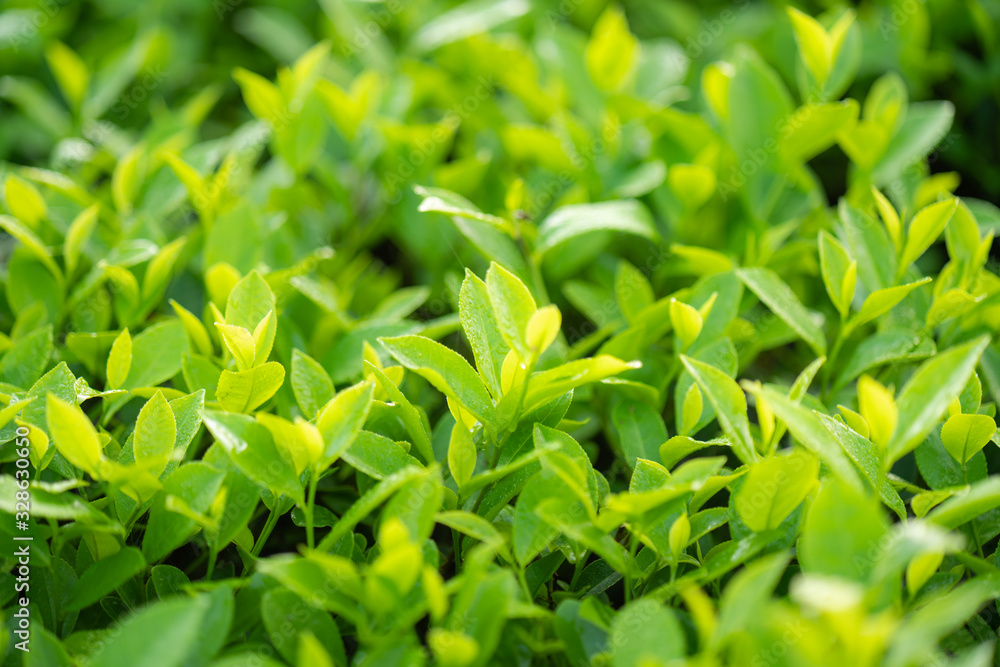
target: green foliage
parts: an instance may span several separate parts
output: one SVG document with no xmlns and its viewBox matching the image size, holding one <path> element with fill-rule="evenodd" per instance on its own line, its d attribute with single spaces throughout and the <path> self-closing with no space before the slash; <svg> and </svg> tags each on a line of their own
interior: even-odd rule
<svg viewBox="0 0 1000 667">
<path fill-rule="evenodd" d="M 997 116 L 996 1 L 785 6 L 781 3 L 605 3 L 538 0 L 276 3 L 123 3 L 89 0 L 80 4 L 18 2 L 0 12 L 2 298 L 0 302 L 0 507 L 4 514 L 0 657 L 5 665 L 296 666 L 677 665 L 996 665 L 1000 587 L 1000 345 L 1000 282 L 991 253 L 1000 218 L 994 128 L 978 126 Z M 18 650 L 21 606 L 31 615 L 30 652 Z M 16 589 L 22 546 L 30 553 L 30 588 Z"/>
</svg>

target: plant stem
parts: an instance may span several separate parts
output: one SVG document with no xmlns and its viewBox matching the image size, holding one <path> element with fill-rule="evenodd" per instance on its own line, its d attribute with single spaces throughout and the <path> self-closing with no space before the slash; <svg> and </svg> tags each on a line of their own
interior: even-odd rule
<svg viewBox="0 0 1000 667">
<path fill-rule="evenodd" d="M 315 544 L 314 537 L 314 518 L 315 498 L 319 475 L 318 470 L 314 469 L 311 473 L 308 485 L 307 498 L 305 513 L 307 540 L 307 544 L 308 548 L 313 549 Z"/>
<path fill-rule="evenodd" d="M 279 517 L 274 509 L 271 509 L 267 520 L 252 550 L 252 555 L 257 556 L 260 554 L 263 546 L 276 524 Z"/>
<path fill-rule="evenodd" d="M 206 580 L 211 580 L 215 568 L 218 552 L 212 547 L 209 552 L 207 568 Z"/>
<path fill-rule="evenodd" d="M 978 530 L 973 520 L 968 523 L 972 534 L 973 542 L 975 545 L 978 553 L 981 558 L 985 558 L 978 532 Z M 962 462 L 963 479 L 968 486 L 969 483 L 967 465 L 967 461 Z"/>
<path fill-rule="evenodd" d="M 578 557 L 574 565 L 574 572 L 570 584 L 570 590 L 574 590 L 580 576 L 584 569 L 586 561 L 586 556 Z"/>
<path fill-rule="evenodd" d="M 526 601 L 530 604 L 534 600 L 527 582 L 524 568 L 519 567 L 516 568 L 518 576 Z"/>
<path fill-rule="evenodd" d="M 462 536 L 456 529 L 452 529 L 453 546 L 455 570 L 456 574 L 458 573 L 461 560 L 461 542 Z"/>
<path fill-rule="evenodd" d="M 131 530 L 132 523 L 136 520 L 139 510 L 141 509 L 141 504 L 136 503 L 135 507 L 131 511 L 124 524 L 126 531 L 126 537 Z"/>
<path fill-rule="evenodd" d="M 626 603 L 631 601 L 633 596 L 633 582 L 631 572 L 631 567 L 635 560 L 635 556 L 638 549 L 639 540 L 636 534 L 631 532 L 629 542 L 629 552 L 630 558 L 627 564 L 627 571 L 624 576 L 625 588 L 625 599 Z"/>
<path fill-rule="evenodd" d="M 502 451 L 504 447 L 509 439 L 509 433 L 503 438 L 502 442 L 494 443 L 494 449 L 488 469 L 492 470 L 496 468 Z M 477 514 L 482 502 L 487 494 L 495 484 L 495 482 L 485 486 L 481 489 L 472 509 L 472 514 Z"/>
</svg>

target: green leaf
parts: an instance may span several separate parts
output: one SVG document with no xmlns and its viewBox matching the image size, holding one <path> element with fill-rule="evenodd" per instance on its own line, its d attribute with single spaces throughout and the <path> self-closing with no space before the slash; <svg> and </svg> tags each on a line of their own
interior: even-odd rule
<svg viewBox="0 0 1000 667">
<path fill-rule="evenodd" d="M 52 41 L 48 45 L 45 51 L 45 57 L 64 97 L 71 108 L 78 112 L 81 108 L 89 83 L 90 73 L 86 65 L 76 53 L 62 42 Z"/>
<path fill-rule="evenodd" d="M 882 157 L 873 170 L 872 177 L 875 184 L 879 186 L 887 185 L 894 179 L 898 178 L 906 168 L 927 156 L 946 135 L 952 124 L 956 109 L 950 101 L 931 101 L 911 104 L 907 107 L 904 121 L 892 138 Z"/>
<path fill-rule="evenodd" d="M 638 63 L 640 43 L 629 31 L 628 24 L 622 10 L 612 4 L 601 14 L 593 28 L 592 35 L 585 49 L 585 62 L 591 78 L 600 90 L 610 92 L 619 91 L 629 82 Z"/>
<path fill-rule="evenodd" d="M 33 230 L 37 230 L 41 222 L 48 214 L 47 205 L 38 190 L 30 183 L 13 174 L 8 174 L 4 183 L 4 198 L 8 208 L 12 214 L 29 228 Z"/>
<path fill-rule="evenodd" d="M 168 509 L 167 501 L 169 497 L 176 497 L 191 511 L 203 515 L 207 513 L 222 485 L 225 474 L 202 462 L 190 462 L 178 468 L 163 481 L 163 491 L 156 496 L 142 542 L 142 552 L 147 562 L 153 563 L 167 557 L 176 549 L 187 542 L 199 529 L 198 523 L 191 517 Z"/>
<path fill-rule="evenodd" d="M 759 390 L 759 396 L 763 396 L 777 418 L 783 422 L 795 439 L 812 452 L 842 481 L 852 488 L 859 490 L 863 487 L 855 469 L 824 424 L 819 414 L 800 405 L 779 392 L 769 387 L 764 387 Z"/>
<path fill-rule="evenodd" d="M 348 665 L 344 646 L 338 626 L 328 613 L 313 606 L 291 591 L 279 588 L 270 590 L 265 593 L 261 602 L 261 618 L 270 641 L 290 664 L 296 664 L 297 641 L 302 633 L 308 632 L 318 639 L 326 653 L 333 657 L 338 665 Z"/>
<path fill-rule="evenodd" d="M 526 364 L 537 356 L 529 345 L 527 335 L 528 324 L 537 309 L 535 301 L 526 285 L 514 275 L 496 263 L 492 263 L 486 275 L 485 285 L 499 331 L 507 345 L 516 351 L 521 360 Z"/>
<path fill-rule="evenodd" d="M 610 664 L 614 667 L 641 667 L 652 662 L 682 659 L 686 654 L 686 643 L 684 631 L 673 610 L 653 600 L 644 598 L 629 603 L 616 614 L 611 625 L 609 643 L 613 648 Z"/>
<path fill-rule="evenodd" d="M 158 476 L 165 468 L 173 453 L 177 432 L 176 421 L 170 406 L 164 397 L 162 391 L 157 391 L 153 398 L 149 400 L 139 412 L 133 437 L 133 448 L 136 462 L 148 464 L 150 472 Z"/>
<path fill-rule="evenodd" d="M 89 663 L 95 667 L 182 667 L 205 664 L 211 660 L 225 643 L 232 621 L 234 608 L 231 589 L 225 585 L 209 593 L 203 593 L 196 596 L 174 598 L 147 606 L 128 617 L 100 646 Z"/>
<path fill-rule="evenodd" d="M 689 388 L 685 395 L 682 410 L 682 416 L 679 436 L 683 436 L 691 433 L 700 421 L 703 410 L 703 396 L 701 391 L 697 384 L 692 384 Z"/>
<path fill-rule="evenodd" d="M 825 287 L 831 300 L 844 319 L 849 312 L 855 291 L 857 272 L 857 265 L 845 249 L 833 236 L 822 230 L 818 237 L 822 275 Z"/>
<path fill-rule="evenodd" d="M 375 376 L 386 395 L 393 404 L 393 408 L 398 411 L 400 419 L 421 457 L 428 463 L 434 460 L 433 450 L 427 424 L 424 417 L 402 393 L 394 382 L 380 369 L 366 361 L 365 366 L 366 370 Z"/>
<path fill-rule="evenodd" d="M 865 119 L 877 123 L 891 131 L 895 131 L 906 115 L 908 95 L 906 84 L 897 72 L 888 72 L 875 81 L 871 87 L 865 100 L 864 113 Z"/>
<path fill-rule="evenodd" d="M 256 270 L 237 282 L 229 294 L 225 312 L 225 324 L 242 327 L 252 332 L 260 322 L 271 312 L 276 312 L 275 297 L 267 283 Z"/>
<path fill-rule="evenodd" d="M 762 557 L 749 564 L 726 584 L 719 610 L 719 616 L 713 637 L 716 642 L 721 642 L 732 635 L 743 632 L 760 608 L 767 604 L 789 562 L 788 553 L 777 553 Z"/>
<path fill-rule="evenodd" d="M 304 420 L 299 417 L 293 422 L 276 415 L 261 412 L 256 415 L 257 420 L 269 430 L 275 443 L 292 463 L 296 474 L 300 475 L 306 470 L 318 462 L 322 454 L 323 445 L 322 438 L 317 428 L 311 423 Z"/>
<path fill-rule="evenodd" d="M 873 544 L 877 546 L 888 528 L 880 508 L 876 502 L 834 478 L 828 478 L 821 486 L 807 513 L 798 542 L 798 556 L 803 572 L 830 576 L 866 584 L 876 563 L 870 555 Z"/>
<path fill-rule="evenodd" d="M 472 477 L 477 463 L 477 451 L 471 433 L 462 423 L 456 423 L 452 428 L 448 446 L 447 461 L 449 470 L 459 489 Z"/>
<path fill-rule="evenodd" d="M 328 374 L 321 364 L 314 359 L 298 349 L 294 349 L 292 353 L 291 372 L 291 386 L 297 402 L 306 418 L 310 419 L 316 416 L 321 408 L 327 404 L 334 396 L 334 385 Z"/>
<path fill-rule="evenodd" d="M 777 529 L 781 524 L 804 499 L 816 484 L 819 467 L 817 459 L 809 453 L 796 449 L 790 455 L 773 457 L 751 466 L 734 498 L 734 506 L 741 519 L 752 531 L 761 532 Z"/>
<path fill-rule="evenodd" d="M 126 546 L 117 552 L 94 563 L 80 576 L 73 588 L 65 607 L 67 611 L 80 610 L 97 602 L 146 568 L 146 562 L 140 550 L 134 547 Z"/>
<path fill-rule="evenodd" d="M 937 351 L 933 340 L 906 330 L 897 330 L 878 332 L 865 338 L 857 347 L 843 365 L 833 385 L 834 392 L 844 386 L 862 373 L 883 365 L 919 360 L 932 356 Z"/>
<path fill-rule="evenodd" d="M 343 514 L 331 531 L 320 543 L 317 548 L 319 551 L 328 550 L 376 508 L 409 481 L 426 474 L 426 469 L 411 467 L 400 471 L 380 481 L 354 502 L 348 511 Z"/>
<path fill-rule="evenodd" d="M 563 642 L 566 656 L 574 667 L 591 666 L 593 658 L 605 647 L 609 628 L 602 619 L 597 618 L 600 608 L 596 603 L 596 599 L 590 596 L 582 601 L 567 599 L 560 602 L 553 620 L 555 634 Z"/>
<path fill-rule="evenodd" d="M 902 225 L 897 212 L 889 200 L 878 189 L 873 186 L 872 191 L 880 217 L 894 245 L 898 250 L 902 250 Z M 905 96 L 905 84 L 902 92 Z"/>
<path fill-rule="evenodd" d="M 231 412 L 251 412 L 271 398 L 283 384 L 285 375 L 284 367 L 279 362 L 268 362 L 260 366 L 247 370 L 238 372 L 223 370 L 216 389 L 216 398 L 224 409 Z"/>
<path fill-rule="evenodd" d="M 53 326 L 45 326 L 37 329 L 17 341 L 12 348 L 8 349 L 0 362 L 0 381 L 24 389 L 31 387 L 42 375 L 48 365 L 53 346 Z"/>
<path fill-rule="evenodd" d="M 907 513 L 905 506 L 896 489 L 889 481 L 885 473 L 882 469 L 879 454 L 873 443 L 863 436 L 850 429 L 841 422 L 826 415 L 819 415 L 824 424 L 873 489 L 876 489 L 882 501 L 902 519 Z"/>
<path fill-rule="evenodd" d="M 175 318 L 148 327 L 132 339 L 132 365 L 125 383 L 121 388 L 128 389 L 156 386 L 175 376 L 181 369 L 182 356 L 191 350 L 182 322 Z"/>
<path fill-rule="evenodd" d="M 822 330 L 815 322 L 811 313 L 801 303 L 786 283 L 774 272 L 765 268 L 742 268 L 735 271 L 745 285 L 766 305 L 805 340 L 818 356 L 826 355 L 826 340 Z"/>
<path fill-rule="evenodd" d="M 169 282 L 171 274 L 179 259 L 187 239 L 182 237 L 173 241 L 162 247 L 153 259 L 148 264 L 143 281 L 141 296 L 144 301 L 155 299 L 165 290 Z"/>
<path fill-rule="evenodd" d="M 90 420 L 79 407 L 65 402 L 50 393 L 46 400 L 46 408 L 49 431 L 56 447 L 70 464 L 83 470 L 96 478 L 103 457 L 101 444 L 96 430 Z"/>
<path fill-rule="evenodd" d="M 215 325 L 223 341 L 235 360 L 239 371 L 244 372 L 253 368 L 255 356 L 255 343 L 251 332 L 245 328 L 216 321 Z"/>
<path fill-rule="evenodd" d="M 381 520 L 388 524 L 398 520 L 406 530 L 412 541 L 419 544 L 430 538 L 435 522 L 435 517 L 441 508 L 443 497 L 443 490 L 440 474 L 440 468 L 436 465 L 426 468 L 426 473 L 403 484 L 400 489 L 387 503 L 383 511 Z"/>
<path fill-rule="evenodd" d="M 407 453 L 403 447 L 382 435 L 367 431 L 360 431 L 348 448 L 343 451 L 341 458 L 347 463 L 364 474 L 377 480 L 385 479 L 411 466 L 421 467 L 419 461 Z"/>
<path fill-rule="evenodd" d="M 356 623 L 360 621 L 357 604 L 352 598 L 358 596 L 360 587 L 359 576 L 353 563 L 345 558 L 312 550 L 303 558 L 288 553 L 257 561 L 258 571 L 277 580 L 283 586 L 297 595 L 309 604 L 318 608 L 335 611 L 339 615 L 352 622 Z"/>
<path fill-rule="evenodd" d="M 509 349 L 500 332 L 490 299 L 486 284 L 467 268 L 459 296 L 459 311 L 462 327 L 473 353 L 477 368 L 491 394 L 498 399 L 501 395 L 501 370 L 503 361 Z"/>
<path fill-rule="evenodd" d="M 621 449 L 629 468 L 634 468 L 638 459 L 655 460 L 658 456 L 660 445 L 667 440 L 667 431 L 663 420 L 658 411 L 647 404 L 629 400 L 624 400 L 615 407 L 612 416 L 612 420 L 617 433 Z"/>
<path fill-rule="evenodd" d="M 883 227 L 865 213 L 855 208 L 845 198 L 840 200 L 838 214 L 841 222 L 840 237 L 848 247 L 851 255 L 858 263 L 858 275 L 867 290 L 872 291 L 892 286 L 899 281 L 894 281 L 896 270 L 896 249 Z"/>
<path fill-rule="evenodd" d="M 666 175 L 667 181 L 673 193 L 687 210 L 696 210 L 704 204 L 715 194 L 717 187 L 717 177 L 715 172 L 709 167 L 699 164 L 675 163 L 670 165 Z"/>
<path fill-rule="evenodd" d="M 259 75 L 238 66 L 233 72 L 233 77 L 240 87 L 245 104 L 256 117 L 278 127 L 283 125 L 286 112 L 284 98 L 276 86 Z"/>
<path fill-rule="evenodd" d="M 830 38 L 824 27 L 815 19 L 792 7 L 787 7 L 786 10 L 791 21 L 797 44 L 803 61 L 815 80 L 821 85 L 825 82 L 832 66 L 832 46 Z"/>
<path fill-rule="evenodd" d="M 954 347 L 933 357 L 921 365 L 898 394 L 896 399 L 899 415 L 898 425 L 888 445 L 887 454 L 889 462 L 894 462 L 919 445 L 945 412 L 949 404 L 961 393 L 988 343 L 990 338 L 984 336 Z"/>
<path fill-rule="evenodd" d="M 419 53 L 427 53 L 439 48 L 489 31 L 530 12 L 530 6 L 522 3 L 491 0 L 487 2 L 474 2 L 456 6 L 452 9 L 445 11 L 423 24 L 413 36 L 413 46 Z"/>
<path fill-rule="evenodd" d="M 856 125 L 859 111 L 858 103 L 853 98 L 841 101 L 824 103 L 808 103 L 798 108 L 788 120 L 781 144 L 781 153 L 793 163 L 804 163 L 830 148 L 846 133 L 854 129 Z"/>
<path fill-rule="evenodd" d="M 349 449 L 363 427 L 370 410 L 374 388 L 374 384 L 368 380 L 343 390 L 330 400 L 320 411 L 317 417 L 317 427 L 323 439 L 324 447 L 323 454 L 320 464 L 321 469 L 327 467 Z"/>
<path fill-rule="evenodd" d="M 967 487 L 933 509 L 927 516 L 927 520 L 949 529 L 955 529 L 981 516 L 1000 505 L 1000 478 L 990 477 Z"/>
<path fill-rule="evenodd" d="M 145 157 L 145 152 L 141 146 L 137 146 L 127 152 L 118 160 L 112 173 L 111 190 L 115 208 L 123 215 L 128 215 L 132 211 L 142 178 L 140 172 L 143 168 L 143 161 Z"/>
<path fill-rule="evenodd" d="M 443 511 L 437 514 L 436 521 L 441 524 L 449 527 L 485 543 L 496 547 L 502 550 L 506 548 L 504 539 L 500 532 L 488 521 L 479 515 L 464 511 Z"/>
<path fill-rule="evenodd" d="M 112 389 L 119 389 L 126 381 L 132 364 L 132 341 L 127 327 L 116 338 L 111 349 L 107 364 L 108 387 Z"/>
<path fill-rule="evenodd" d="M 49 490 L 32 484 L 30 491 L 31 512 L 34 517 L 79 521 L 85 524 L 94 525 L 106 523 L 106 516 L 85 501 L 83 497 L 65 490 Z M 11 515 L 23 511 L 17 507 L 18 501 L 16 495 L 20 489 L 18 480 L 9 475 L 2 475 L 0 479 L 0 490 L 3 494 L 0 498 L 0 509 Z"/>
<path fill-rule="evenodd" d="M 538 230 L 538 238 L 535 248 L 535 254 L 541 257 L 571 239 L 596 232 L 604 232 L 633 235 L 655 241 L 659 236 L 652 218 L 643 205 L 634 200 L 620 200 L 614 201 L 564 206 L 557 209 L 543 221 Z"/>
<path fill-rule="evenodd" d="M 957 414 L 950 417 L 945 423 L 941 431 L 941 439 L 946 450 L 960 463 L 964 464 L 990 441 L 997 431 L 996 424 L 991 416 L 978 414 Z"/>
<path fill-rule="evenodd" d="M 746 398 L 743 392 L 733 379 L 717 368 L 696 359 L 681 355 L 681 360 L 685 368 L 695 381 L 715 411 L 717 419 L 727 438 L 732 444 L 735 452 L 743 463 L 750 463 L 759 459 L 749 429 Z"/>
<path fill-rule="evenodd" d="M 33 634 L 28 652 L 24 656 L 23 663 L 24 667 L 72 667 L 74 661 L 56 636 L 43 628 L 39 628 Z M 5 640 L 2 647 L 6 649 L 7 644 Z"/>
<path fill-rule="evenodd" d="M 423 199 L 418 209 L 422 212 L 433 212 L 475 220 L 489 224 L 506 233 L 513 236 L 515 232 L 513 225 L 505 219 L 482 212 L 466 199 L 458 194 L 441 188 L 423 187 L 418 186 L 414 189 Z"/>
<path fill-rule="evenodd" d="M 939 237 L 951 219 L 958 205 L 958 198 L 952 198 L 928 206 L 917 212 L 909 224 L 906 234 L 906 239 L 900 260 L 899 271 L 904 271 L 924 253 Z"/>
<path fill-rule="evenodd" d="M 31 229 L 25 226 L 18 220 L 7 215 L 0 215 L 0 228 L 21 242 L 25 249 L 37 258 L 49 271 L 55 279 L 56 283 L 62 285 L 63 281 L 63 274 L 50 253 L 42 242 Z"/>
<path fill-rule="evenodd" d="M 981 300 L 962 289 L 950 289 L 936 297 L 924 320 L 929 328 L 934 328 L 947 321 L 964 315 L 973 309 Z"/>
<path fill-rule="evenodd" d="M 952 633 L 958 631 L 988 601 L 1000 596 L 1000 585 L 993 577 L 980 577 L 966 582 L 938 598 L 930 601 L 907 617 L 893 636 L 885 661 L 886 667 L 904 667 L 929 656 L 938 654 L 938 642 Z M 977 664 L 988 664 L 988 658 Z"/>
<path fill-rule="evenodd" d="M 201 412 L 204 423 L 219 445 L 229 456 L 233 463 L 249 477 L 263 486 L 276 496 L 287 495 L 301 506 L 304 502 L 302 485 L 294 470 L 293 463 L 285 458 L 274 442 L 267 428 L 248 416 L 207 410 Z M 178 470 L 187 469 L 185 465 Z"/>
<path fill-rule="evenodd" d="M 704 323 L 703 318 L 699 311 L 691 306 L 675 299 L 670 300 L 670 321 L 683 349 L 689 348 L 699 336 Z"/>
<path fill-rule="evenodd" d="M 213 353 L 213 346 L 207 330 L 202 322 L 188 310 L 172 299 L 169 302 L 174 311 L 180 319 L 188 336 L 199 353 L 211 356 Z"/>
<path fill-rule="evenodd" d="M 578 387 L 606 379 L 640 367 L 639 362 L 626 362 L 609 355 L 602 354 L 595 357 L 568 362 L 552 369 L 536 373 L 532 375 L 523 403 L 525 413 L 532 411 Z"/>
<path fill-rule="evenodd" d="M 380 338 L 380 342 L 400 364 L 422 376 L 432 385 L 451 399 L 457 402 L 486 425 L 492 425 L 495 418 L 495 409 L 491 398 L 482 380 L 465 359 L 455 352 L 437 342 L 421 336 L 410 335 L 391 338 Z"/>
<path fill-rule="evenodd" d="M 877 381 L 866 375 L 862 375 L 857 384 L 857 390 L 859 410 L 868 428 L 871 441 L 884 451 L 898 423 L 898 410 L 892 393 Z"/>
</svg>

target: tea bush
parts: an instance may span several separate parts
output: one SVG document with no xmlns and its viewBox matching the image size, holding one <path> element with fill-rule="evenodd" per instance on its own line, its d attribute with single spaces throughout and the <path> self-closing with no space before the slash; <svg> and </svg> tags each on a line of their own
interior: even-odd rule
<svg viewBox="0 0 1000 667">
<path fill-rule="evenodd" d="M 517 0 L 251 3 L 52 2 L 16 2 L 0 13 L 3 295 L 0 299 L 0 487 L 4 664 L 117 666 L 660 665 L 993 665 L 1000 623 L 1000 453 L 995 416 L 1000 394 L 1000 282 L 992 254 L 996 209 L 997 2 L 896 1 L 807 11 L 776 4 Z"/>
</svg>

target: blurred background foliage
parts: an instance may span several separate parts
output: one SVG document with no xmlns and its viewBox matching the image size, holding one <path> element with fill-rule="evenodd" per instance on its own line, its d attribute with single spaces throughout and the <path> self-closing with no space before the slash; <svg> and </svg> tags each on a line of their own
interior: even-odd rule
<svg viewBox="0 0 1000 667">
<path fill-rule="evenodd" d="M 165 133 L 172 114 L 184 109 L 205 117 L 196 137 L 202 141 L 225 136 L 251 119 L 230 72 L 238 66 L 272 79 L 278 67 L 288 66 L 320 40 L 329 40 L 333 50 L 326 74 L 343 87 L 373 85 L 379 92 L 371 101 L 382 120 L 414 128 L 448 119 L 489 73 L 490 101 L 463 113 L 454 134 L 438 148 L 451 159 L 443 166 L 426 159 L 423 168 L 439 170 L 431 176 L 416 166 L 408 181 L 443 180 L 486 210 L 498 207 L 508 184 L 494 178 L 531 177 L 531 167 L 548 166 L 505 145 L 500 129 L 515 122 L 565 126 L 576 121 L 595 127 L 604 109 L 593 83 L 571 57 L 586 46 L 586 36 L 609 3 L 602 0 L 494 0 L 463 3 L 432 0 L 369 2 L 342 0 L 267 2 L 235 0 L 130 2 L 107 0 L 84 2 L 9 0 L 0 15 L 0 154 L 7 162 L 37 165 L 75 164 L 80 169 L 106 169 L 119 152 L 154 127 Z M 856 4 L 863 45 L 857 75 L 847 94 L 859 98 L 884 71 L 901 73 L 913 100 L 949 99 L 957 106 L 956 122 L 932 171 L 963 170 L 958 195 L 986 197 L 1000 192 L 997 125 L 1000 82 L 997 36 L 1000 1 L 901 0 Z M 730 53 L 735 43 L 748 42 L 794 87 L 797 48 L 781 2 L 648 2 L 634 0 L 621 3 L 633 33 L 644 42 L 643 75 L 636 86 L 657 91 L 653 99 L 686 111 L 704 109 L 704 100 L 693 94 L 705 65 Z M 44 65 L 46 47 L 57 39 L 77 52 L 91 74 L 88 105 L 79 113 L 67 109 L 50 69 Z M 817 158 L 817 170 L 834 199 L 843 189 L 845 158 L 833 149 Z M 399 223 L 390 233 L 403 251 L 417 259 L 441 247 Z M 320 160 L 325 169 L 347 159 L 360 166 L 376 149 L 353 156 L 336 136 L 328 135 Z M 376 189 L 353 190 L 350 205 L 374 220 L 383 206 Z M 304 216 L 331 217 L 326 198 L 308 197 L 298 200 Z M 811 15 L 842 10 L 838 2 L 795 3 Z M 601 197 L 592 185 L 588 193 L 562 192 L 563 197 Z M 377 80 L 357 81 L 362 72 Z M 339 210 L 341 224 L 351 217 Z"/>
<path fill-rule="evenodd" d="M 800 7 L 829 26 L 849 8 L 858 14 L 836 72 L 844 90 L 826 91 L 824 101 L 848 96 L 863 101 L 876 79 L 891 71 L 902 77 L 911 102 L 946 98 L 946 102 L 893 174 L 860 175 L 838 144 L 827 144 L 775 191 L 758 173 L 729 198 L 726 185 L 740 181 L 739 159 L 758 150 L 726 135 L 705 94 L 716 61 L 758 63 L 742 45 L 750 44 L 782 81 L 768 93 L 751 89 L 745 115 L 752 126 L 767 94 L 807 101 L 795 39 L 783 2 L 621 2 L 628 29 L 642 44 L 636 55 L 620 54 L 627 72 L 608 72 L 609 83 L 596 82 L 587 59 L 601 59 L 597 23 L 612 4 L 593 0 L 548 0 L 255 2 L 236 0 L 162 2 L 11 0 L 0 14 L 0 179 L 29 165 L 64 174 L 104 203 L 94 258 L 129 239 L 148 239 L 160 245 L 183 234 L 208 235 L 202 269 L 224 260 L 244 274 L 257 265 L 272 269 L 296 265 L 323 246 L 337 249 L 322 271 L 337 283 L 345 309 L 364 313 L 402 285 L 429 284 L 433 296 L 419 313 L 426 319 L 452 313 L 464 266 L 483 272 L 491 253 L 476 251 L 446 217 L 421 214 L 413 185 L 437 186 L 460 194 L 482 210 L 522 219 L 530 242 L 535 223 L 562 205 L 637 196 L 651 209 L 664 242 L 591 237 L 545 259 L 536 285 L 565 310 L 570 344 L 590 333 L 594 307 L 612 287 L 619 256 L 646 270 L 657 294 L 690 285 L 691 275 L 662 260 L 669 242 L 712 248 L 751 264 L 767 262 L 752 239 L 779 244 L 785 232 L 767 230 L 797 217 L 806 236 L 827 225 L 825 208 L 846 194 L 856 206 L 871 206 L 868 184 L 899 186 L 888 194 L 908 213 L 948 190 L 967 198 L 984 230 L 1000 225 L 1000 213 L 987 201 L 999 192 L 997 119 L 1000 70 L 996 46 L 1000 3 L 987 0 L 805 3 Z M 180 155 L 199 172 L 227 169 L 215 233 L 200 230 L 169 155 Z M 275 81 L 290 100 L 288 118 L 269 118 L 250 99 L 242 71 Z M 807 289 L 794 275 L 819 273 L 813 255 L 798 253 L 793 241 L 769 261 L 798 289 Z M 67 228 L 83 200 L 59 191 L 49 206 L 55 227 Z M 199 313 L 205 302 L 191 273 L 175 282 L 170 295 Z M 109 328 L 109 321 L 73 324 L 82 331 Z M 0 312 L 7 329 L 17 314 L 7 305 Z M 288 76 L 297 61 L 309 82 Z M 696 165 L 696 172 L 670 169 L 675 163 Z"/>
<path fill-rule="evenodd" d="M 826 335 L 839 320 L 832 358 L 847 337 L 843 360 L 869 338 L 867 330 L 842 326 L 851 306 L 922 275 L 937 275 L 932 302 L 926 291 L 864 326 L 903 331 L 913 346 L 902 359 L 922 359 L 979 333 L 1000 331 L 1000 282 L 983 265 L 1000 222 L 997 126 L 1000 76 L 996 47 L 1000 0 L 801 3 L 819 22 L 808 26 L 830 49 L 824 62 L 808 61 L 793 32 L 787 3 L 551 0 L 249 2 L 238 0 L 10 2 L 0 10 L 0 170 L 7 232 L 0 240 L 0 261 L 6 268 L 0 314 L 5 346 L 53 324 L 60 357 L 100 379 L 103 360 L 121 328 L 152 330 L 185 308 L 211 324 L 236 281 L 259 270 L 281 303 L 274 355 L 288 366 L 294 349 L 308 351 L 340 386 L 362 378 L 362 341 L 418 332 L 464 351 L 456 302 L 466 267 L 483 276 L 492 259 L 525 281 L 539 304 L 555 303 L 564 313 L 563 334 L 538 361 L 541 370 L 600 351 L 644 362 L 621 383 L 577 394 L 567 422 L 616 492 L 626 487 L 627 463 L 610 464 L 616 401 L 651 404 L 647 444 L 654 448 L 668 436 L 664 423 L 679 422 L 693 380 L 681 375 L 677 354 L 683 349 L 731 375 L 788 382 L 826 349 Z M 934 233 L 912 258 L 857 208 L 875 213 L 872 186 L 885 191 L 903 220 L 941 198 L 957 193 L 972 212 L 945 237 L 950 263 Z M 857 262 L 858 284 L 835 307 L 825 296 L 816 235 L 833 229 Z M 736 267 L 773 269 L 817 315 L 794 308 L 775 318 L 736 279 Z M 674 311 L 666 294 L 713 312 L 694 351 L 666 337 Z M 830 404 L 853 404 L 855 371 L 824 379 Z M 406 390 L 430 415 L 446 414 L 442 397 L 421 383 Z M 277 411 L 290 418 L 298 411 L 288 384 L 276 397 Z M 992 398 L 999 401 L 1000 358 L 993 347 L 989 359 Z M 892 363 L 885 384 L 902 385 L 908 366 Z M 917 479 L 912 457 L 893 470 L 905 480 Z M 113 428 L 124 435 L 135 414 L 134 403 Z M 213 390 L 220 371 L 209 359 L 204 387 Z M 686 429 L 696 434 L 714 418 L 707 411 Z M 178 376 L 178 363 L 150 382 L 154 386 Z M 70 233 L 96 220 L 93 237 Z"/>
</svg>

